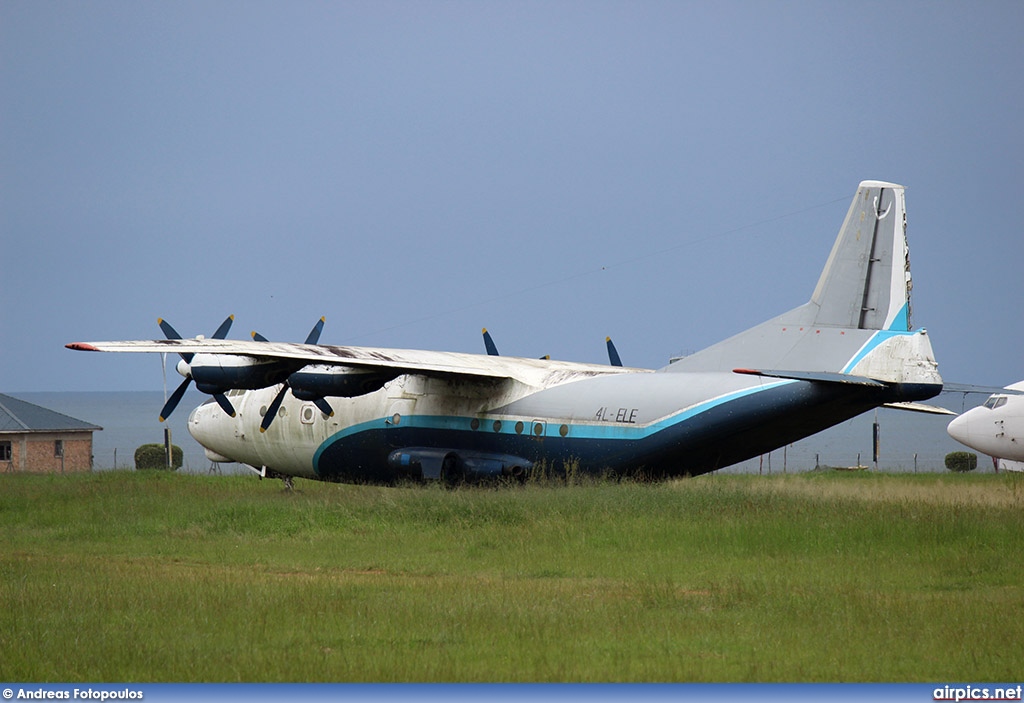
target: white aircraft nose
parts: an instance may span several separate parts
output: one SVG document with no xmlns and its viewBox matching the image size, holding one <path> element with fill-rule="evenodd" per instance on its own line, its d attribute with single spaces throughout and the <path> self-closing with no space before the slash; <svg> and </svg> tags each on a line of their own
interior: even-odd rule
<svg viewBox="0 0 1024 703">
<path fill-rule="evenodd" d="M 224 454 L 234 435 L 234 420 L 222 412 L 218 405 L 212 401 L 207 401 L 193 410 L 189 417 L 187 428 L 192 437 L 202 446 L 208 459 L 220 463 L 227 463 L 236 461 Z"/>
<path fill-rule="evenodd" d="M 947 432 L 952 438 L 961 443 L 969 446 L 970 434 L 970 419 L 966 416 L 970 413 L 964 413 L 953 419 L 947 426 Z"/>
<path fill-rule="evenodd" d="M 975 408 L 953 419 L 947 427 L 947 432 L 953 439 L 970 448 L 985 454 L 994 456 L 999 455 L 1001 443 L 991 419 L 989 410 L 981 408 Z"/>
</svg>

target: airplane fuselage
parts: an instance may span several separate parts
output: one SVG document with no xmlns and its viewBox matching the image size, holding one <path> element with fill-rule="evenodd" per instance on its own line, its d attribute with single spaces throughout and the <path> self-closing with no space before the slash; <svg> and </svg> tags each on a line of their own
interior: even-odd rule
<svg viewBox="0 0 1024 703">
<path fill-rule="evenodd" d="M 941 391 L 942 382 L 926 331 L 911 327 L 911 282 L 903 186 L 881 181 L 861 181 L 809 301 L 656 371 L 624 367 L 609 339 L 609 365 L 499 356 L 490 335 L 484 331 L 486 355 L 411 349 L 391 349 L 319 344 L 322 317 L 302 344 L 270 341 L 254 332 L 252 342 L 226 339 L 230 316 L 210 338 L 183 339 L 167 322 L 158 321 L 166 339 L 69 343 L 75 350 L 180 354 L 183 382 L 166 402 L 160 417 L 170 414 L 191 383 L 214 399 L 191 413 L 188 428 L 213 460 L 242 462 L 264 475 L 347 481 L 390 483 L 405 477 L 450 480 L 542 472 L 619 473 L 655 478 L 706 473 L 786 445 L 880 405 L 928 399 Z"/>
<path fill-rule="evenodd" d="M 538 469 L 662 477 L 703 474 L 806 437 L 882 403 L 923 399 L 935 395 L 941 386 L 930 384 L 899 384 L 880 389 L 782 379 L 753 378 L 732 373 L 664 373 L 625 369 L 622 373 L 594 376 L 539 389 L 510 380 L 481 384 L 417 375 L 402 375 L 375 392 L 351 398 L 328 398 L 336 414 L 331 418 L 311 403 L 288 396 L 267 433 L 258 429 L 276 388 L 228 394 L 238 413 L 231 419 L 214 403 L 203 404 L 190 415 L 189 431 L 217 459 L 230 459 L 274 473 L 314 479 L 390 483 L 406 478 L 450 478 L 445 471 L 468 477 L 523 473 Z"/>
</svg>

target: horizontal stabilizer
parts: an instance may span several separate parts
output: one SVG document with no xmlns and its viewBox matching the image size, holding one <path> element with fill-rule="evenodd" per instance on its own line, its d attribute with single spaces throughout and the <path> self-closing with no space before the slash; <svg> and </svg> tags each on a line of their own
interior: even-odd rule
<svg viewBox="0 0 1024 703">
<path fill-rule="evenodd" d="M 793 380 L 860 385 L 883 388 L 887 385 L 883 382 L 866 377 L 833 372 L 787 371 L 736 368 L 733 373 L 755 375 Z"/>
<path fill-rule="evenodd" d="M 930 414 L 953 416 L 957 416 L 957 413 L 942 407 L 922 403 L 908 402 L 896 402 L 894 403 L 888 403 L 883 406 L 892 409 Z"/>
<path fill-rule="evenodd" d="M 994 394 L 1017 395 L 1024 394 L 1024 390 L 1009 388 L 979 385 L 970 384 L 944 383 L 942 392 L 969 393 L 973 393 L 990 395 Z"/>
</svg>

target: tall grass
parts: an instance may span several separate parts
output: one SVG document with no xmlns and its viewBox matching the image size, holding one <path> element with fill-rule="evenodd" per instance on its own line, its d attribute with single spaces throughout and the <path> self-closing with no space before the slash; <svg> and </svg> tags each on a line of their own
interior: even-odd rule
<svg viewBox="0 0 1024 703">
<path fill-rule="evenodd" d="M 0 476 L 0 680 L 54 681 L 858 681 L 1015 680 L 1024 651 L 1024 592 L 1020 569 L 1024 540 L 1023 495 L 1014 476 L 889 476 L 885 475 L 717 476 L 661 484 L 613 483 L 502 488 L 366 487 L 301 482 L 294 493 L 282 492 L 280 482 L 148 472 L 104 472 L 85 476 Z"/>
</svg>

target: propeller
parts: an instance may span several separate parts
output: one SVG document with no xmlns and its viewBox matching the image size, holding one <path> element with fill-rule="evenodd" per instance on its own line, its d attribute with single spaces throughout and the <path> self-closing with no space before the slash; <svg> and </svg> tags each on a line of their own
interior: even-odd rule
<svg viewBox="0 0 1024 703">
<path fill-rule="evenodd" d="M 260 428 L 260 432 L 263 433 L 267 431 L 276 415 L 283 401 L 285 395 L 289 388 L 287 381 L 282 384 L 282 387 L 269 406 L 266 413 L 263 418 Z"/>
<path fill-rule="evenodd" d="M 325 322 L 325 317 L 322 316 L 313 327 L 309 333 L 304 343 L 307 344 L 317 344 L 323 329 Z M 258 332 L 252 330 L 251 335 L 255 342 L 269 342 L 270 340 Z"/>
<path fill-rule="evenodd" d="M 623 365 L 620 357 L 609 335 L 606 339 L 607 348 L 610 364 L 613 366 L 622 367 Z"/>
<path fill-rule="evenodd" d="M 261 422 L 260 431 L 262 433 L 267 431 L 276 416 L 286 394 L 289 389 L 289 384 L 287 379 L 283 382 L 282 387 L 269 406 Z M 325 323 L 325 317 L 322 316 L 315 324 L 307 336 L 305 343 L 313 345 L 318 343 L 321 334 Z M 319 398 L 313 401 L 320 411 L 333 417 L 334 411 L 324 398 Z M 268 342 L 269 340 L 254 330 L 251 337 L 257 342 Z"/>
<path fill-rule="evenodd" d="M 307 344 L 314 345 L 318 343 L 321 334 L 325 323 L 325 317 L 321 316 L 308 335 L 304 343 Z"/>
<path fill-rule="evenodd" d="M 321 397 L 313 400 L 314 405 L 323 413 L 331 417 L 335 415 L 332 407 L 325 399 Z"/>
<path fill-rule="evenodd" d="M 486 328 L 482 328 L 482 334 L 487 355 L 494 356 L 500 356 L 492 337 Z M 538 359 L 545 360 L 550 360 L 550 355 L 544 355 Z"/>
<path fill-rule="evenodd" d="M 192 353 L 178 353 L 184 363 L 179 363 L 176 368 L 185 379 L 174 391 L 166 402 L 161 411 L 159 419 L 163 423 L 176 408 L 193 379 L 189 367 L 194 357 Z M 176 340 L 182 340 L 181 336 L 164 318 L 158 318 L 158 324 L 167 339 Z M 213 334 L 212 339 L 225 339 L 234 319 L 234 315 L 229 315 Z M 235 417 L 235 410 L 223 393 L 213 393 L 213 397 L 221 408 L 230 416 Z"/>
<path fill-rule="evenodd" d="M 622 367 L 623 365 L 620 357 L 609 335 L 606 339 L 606 343 L 610 364 L 613 366 Z M 483 339 L 487 355 L 494 356 L 499 356 L 498 350 L 494 342 L 492 337 L 486 328 L 482 328 Z M 539 358 L 542 360 L 550 360 L 550 355 L 546 355 Z"/>
<path fill-rule="evenodd" d="M 493 340 L 490 334 L 486 328 L 482 328 L 482 332 L 486 353 L 492 356 L 499 356 L 499 353 Z"/>
</svg>

